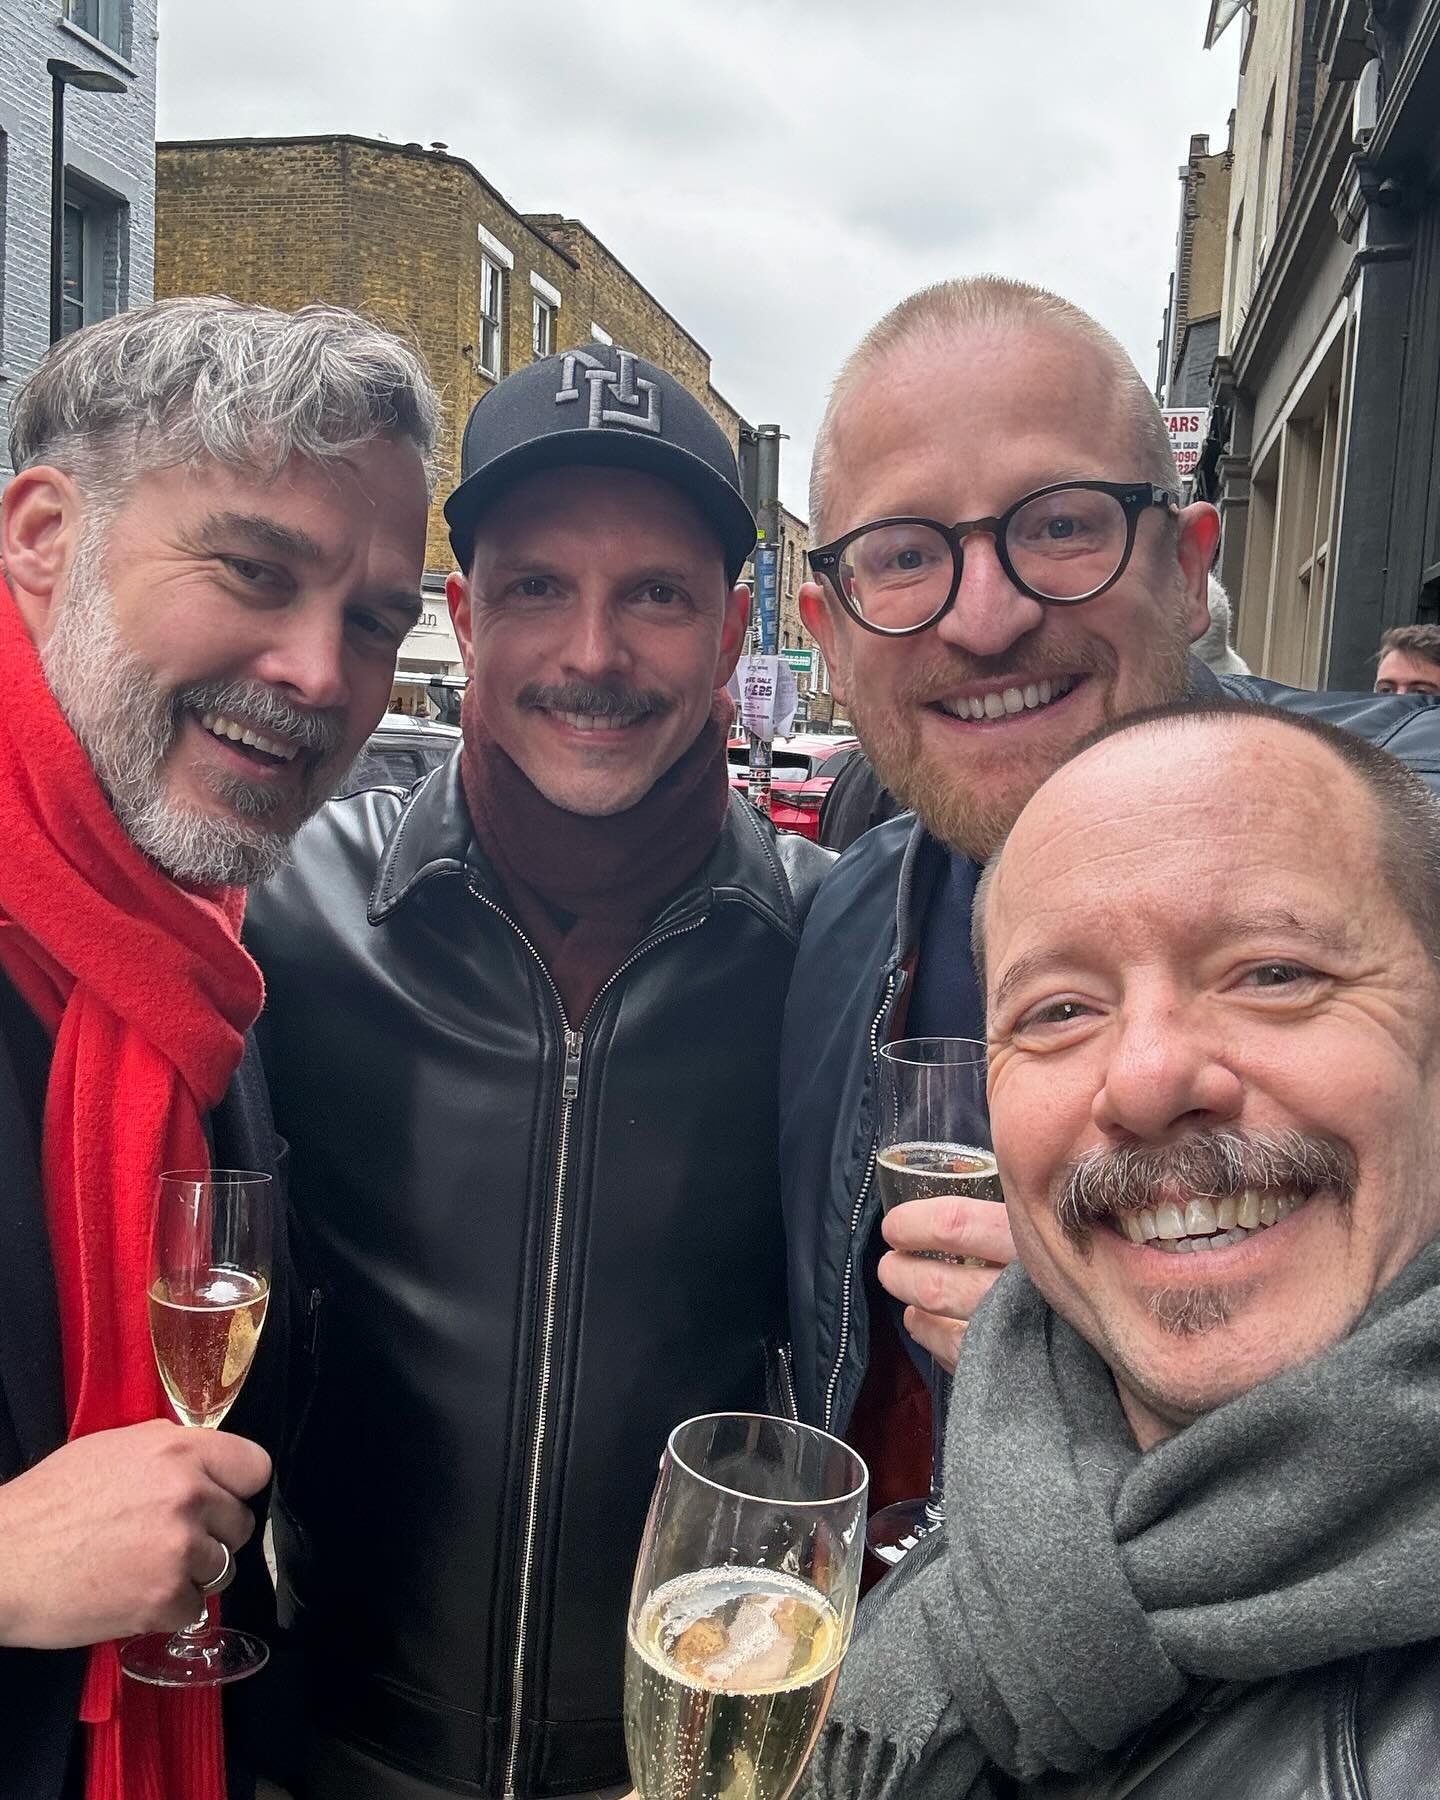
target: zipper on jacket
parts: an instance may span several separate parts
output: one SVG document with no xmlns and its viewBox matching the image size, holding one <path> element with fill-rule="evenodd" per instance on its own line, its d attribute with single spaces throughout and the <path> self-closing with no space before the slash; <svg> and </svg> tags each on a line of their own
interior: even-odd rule
<svg viewBox="0 0 1440 1800">
<path fill-rule="evenodd" d="M 824 1395 L 822 1425 L 827 1431 L 831 1430 L 835 1397 L 848 1346 L 855 1264 L 855 1238 L 873 1180 L 878 1156 L 878 1142 L 872 1138 L 865 1174 L 851 1215 L 845 1271 L 842 1286 L 840 1331 L 835 1361 Z M 872 1066 L 878 1076 L 880 1028 L 892 1003 L 898 982 L 898 970 L 888 976 L 882 1004 L 873 1021 L 870 1032 Z"/>
<path fill-rule="evenodd" d="M 584 1032 L 602 999 L 629 968 L 657 945 L 696 929 L 704 922 L 705 914 L 659 933 L 638 945 L 598 990 L 579 1030 L 570 1027 L 560 991 L 533 942 L 510 915 L 469 881 L 470 894 L 505 922 L 529 951 L 549 987 L 564 1034 L 565 1057 L 562 1075 L 560 1137 L 554 1169 L 552 1222 L 541 1315 L 539 1371 L 534 1392 L 534 1435 L 529 1459 L 518 1583 L 509 1742 L 504 1761 L 504 1798 L 514 1800 L 524 1712 L 523 1678 L 528 1635 L 530 1587 L 534 1564 L 553 1360 L 553 1343 L 564 1220 L 564 1192 L 567 1173 L 572 1112 L 578 1096 L 584 1045 Z"/>
<path fill-rule="evenodd" d="M 778 1357 L 781 1376 L 782 1399 L 787 1411 L 787 1416 L 793 1421 L 800 1422 L 800 1415 L 793 1377 L 793 1345 L 786 1343 L 779 1347 Z"/>
</svg>

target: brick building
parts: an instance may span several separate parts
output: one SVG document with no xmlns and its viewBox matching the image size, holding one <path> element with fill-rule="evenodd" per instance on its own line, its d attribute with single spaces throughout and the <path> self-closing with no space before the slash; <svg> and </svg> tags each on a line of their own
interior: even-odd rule
<svg viewBox="0 0 1440 1800">
<path fill-rule="evenodd" d="M 124 93 L 65 91 L 64 323 L 67 330 L 151 299 L 153 274 L 156 0 L 0 0 L 0 487 L 12 472 L 8 458 L 9 397 L 43 354 L 49 343 L 52 79 L 46 61 L 59 58 L 83 71 L 97 71 L 126 84 Z"/>
<path fill-rule="evenodd" d="M 1176 261 L 1163 333 L 1157 397 L 1166 408 L 1205 407 L 1209 405 L 1211 373 L 1218 349 L 1223 299 L 1233 146 L 1211 154 L 1207 134 L 1192 135 L 1186 163 L 1180 169 L 1181 202 Z"/>
<path fill-rule="evenodd" d="M 407 644 L 401 665 L 412 679 L 459 668 L 441 591 L 452 560 L 439 504 L 459 475 L 459 432 L 472 405 L 499 379 L 537 357 L 594 341 L 614 341 L 666 369 L 698 396 L 737 447 L 749 426 L 712 384 L 709 353 L 582 222 L 557 214 L 522 215 L 470 163 L 439 146 L 398 145 L 349 136 L 171 142 L 157 146 L 156 287 L 160 294 L 215 292 L 287 308 L 322 299 L 359 308 L 418 341 L 445 400 L 437 492 L 427 544 L 427 617 Z M 808 539 L 804 521 L 785 515 L 785 562 L 796 571 Z M 799 581 L 782 590 L 782 639 L 804 637 L 793 599 Z"/>
</svg>

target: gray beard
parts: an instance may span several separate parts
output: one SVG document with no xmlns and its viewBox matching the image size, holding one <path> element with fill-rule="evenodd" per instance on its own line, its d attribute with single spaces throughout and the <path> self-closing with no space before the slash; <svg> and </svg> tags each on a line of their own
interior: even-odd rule
<svg viewBox="0 0 1440 1800">
<path fill-rule="evenodd" d="M 185 716 L 181 697 L 157 684 L 153 671 L 121 642 L 103 564 L 106 532 L 101 519 L 86 521 L 70 572 L 66 595 L 41 658 L 46 679 L 67 721 L 85 751 L 118 820 L 137 848 L 177 882 L 200 886 L 256 886 L 284 867 L 298 819 L 286 829 L 265 825 L 264 818 L 285 803 L 281 794 L 234 776 L 210 776 L 211 790 L 234 813 L 220 814 L 184 807 L 167 797 L 165 764 Z M 327 796 L 338 770 L 332 756 L 318 763 L 302 816 L 308 816 Z"/>
</svg>

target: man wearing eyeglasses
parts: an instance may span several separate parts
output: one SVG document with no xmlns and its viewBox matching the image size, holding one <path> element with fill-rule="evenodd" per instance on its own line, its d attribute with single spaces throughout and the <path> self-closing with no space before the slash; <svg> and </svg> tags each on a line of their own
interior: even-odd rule
<svg viewBox="0 0 1440 1800">
<path fill-rule="evenodd" d="M 1209 504 L 1183 505 L 1170 442 L 1151 392 L 1120 345 L 1077 307 L 1021 283 L 985 278 L 944 284 L 910 297 L 872 330 L 839 374 L 817 441 L 810 503 L 817 548 L 799 604 L 882 783 L 916 813 L 877 827 L 852 847 L 825 884 L 809 918 L 790 992 L 782 1073 L 782 1138 L 797 1398 L 803 1415 L 847 1435 L 871 1458 L 877 1504 L 925 1491 L 929 1445 L 926 1399 L 904 1333 L 953 1368 L 965 1322 L 999 1271 L 936 1260 L 936 1253 L 1004 1264 L 1014 1255 L 1003 1210 L 980 1200 L 918 1200 L 890 1214 L 881 1243 L 874 1177 L 877 1047 L 897 1035 L 984 1037 L 984 1013 L 969 950 L 970 909 L 979 872 L 1032 794 L 1085 736 L 1112 720 L 1161 702 L 1232 695 L 1315 713 L 1377 742 L 1440 781 L 1440 727 L 1415 703 L 1301 693 L 1250 677 L 1215 677 L 1189 651 L 1209 626 L 1207 583 L 1220 523 Z"/>
</svg>

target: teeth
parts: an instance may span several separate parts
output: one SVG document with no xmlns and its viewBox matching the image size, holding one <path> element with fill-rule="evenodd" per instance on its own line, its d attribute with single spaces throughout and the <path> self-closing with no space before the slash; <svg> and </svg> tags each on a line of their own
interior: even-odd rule
<svg viewBox="0 0 1440 1800">
<path fill-rule="evenodd" d="M 1208 1235 L 1190 1237 L 1186 1242 L 1190 1250 L 1195 1253 L 1212 1251 L 1215 1241 Z"/>
<path fill-rule="evenodd" d="M 983 696 L 969 696 L 938 702 L 941 707 L 955 717 L 980 721 L 1009 717 L 1044 706 L 1068 693 L 1073 685 L 1073 680 L 1064 679 L 1053 682 L 1048 681 L 991 692 Z M 577 722 L 577 715 L 558 715 L 570 723 Z M 605 720 L 600 723 L 614 724 L 620 721 Z M 582 723 L 580 729 L 588 728 Z"/>
<path fill-rule="evenodd" d="M 1257 1229 L 1261 1222 L 1261 1203 L 1259 1194 L 1253 1190 L 1246 1189 L 1243 1194 L 1237 1212 L 1236 1224 L 1247 1230 Z"/>
<path fill-rule="evenodd" d="M 1263 1197 L 1261 1204 L 1260 1221 L 1263 1226 L 1270 1226 L 1276 1223 L 1279 1216 L 1277 1199 L 1274 1193 L 1267 1191 Z"/>
<path fill-rule="evenodd" d="M 1177 1240 L 1185 1237 L 1185 1221 L 1180 1209 L 1172 1203 L 1164 1203 L 1154 1211 L 1158 1238 L 1169 1240 Z"/>
<path fill-rule="evenodd" d="M 202 727 L 220 739 L 236 742 L 259 749 L 286 762 L 293 760 L 300 748 L 269 737 L 226 717 L 206 712 L 200 719 Z"/>
<path fill-rule="evenodd" d="M 1217 1229 L 1217 1220 L 1214 1205 L 1207 1199 L 1193 1199 L 1187 1204 L 1184 1223 L 1186 1233 L 1193 1237 L 1206 1236 Z"/>
<path fill-rule="evenodd" d="M 1221 1201 L 1217 1211 L 1217 1225 L 1220 1230 L 1227 1231 L 1236 1226 L 1239 1202 L 1236 1196 L 1228 1195 Z"/>
</svg>

